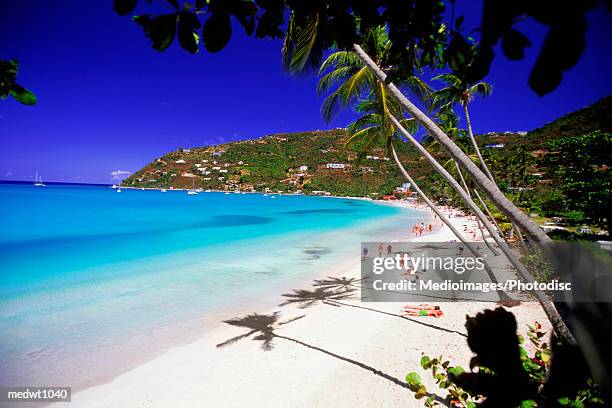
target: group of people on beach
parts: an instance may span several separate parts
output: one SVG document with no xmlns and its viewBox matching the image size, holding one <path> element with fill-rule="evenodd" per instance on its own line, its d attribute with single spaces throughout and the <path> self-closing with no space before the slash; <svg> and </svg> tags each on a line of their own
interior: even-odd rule
<svg viewBox="0 0 612 408">
<path fill-rule="evenodd" d="M 432 232 L 433 230 L 433 225 L 430 223 L 426 225 L 424 222 L 422 222 L 415 224 L 412 228 L 412 232 L 413 232 L 415 236 L 419 237 L 423 235 L 423 232 Z"/>
</svg>

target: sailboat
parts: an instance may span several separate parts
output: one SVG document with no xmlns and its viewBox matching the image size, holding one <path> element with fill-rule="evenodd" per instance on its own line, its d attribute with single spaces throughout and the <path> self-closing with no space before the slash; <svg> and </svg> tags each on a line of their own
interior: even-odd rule
<svg viewBox="0 0 612 408">
<path fill-rule="evenodd" d="M 191 189 L 186 193 L 189 195 L 197 195 L 198 193 L 195 189 L 195 181 L 192 177 L 192 189 Z"/>
<path fill-rule="evenodd" d="M 35 181 L 34 186 L 41 187 L 45 186 L 46 185 L 42 182 L 42 178 L 39 176 L 37 170 L 35 176 Z"/>
<path fill-rule="evenodd" d="M 121 193 L 122 192 L 121 189 L 121 182 L 117 187 L 116 191 L 117 193 Z"/>
</svg>

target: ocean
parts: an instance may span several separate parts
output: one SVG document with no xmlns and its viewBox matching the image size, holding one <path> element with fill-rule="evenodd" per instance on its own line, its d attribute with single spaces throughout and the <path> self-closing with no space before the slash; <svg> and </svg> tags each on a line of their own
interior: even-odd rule
<svg viewBox="0 0 612 408">
<path fill-rule="evenodd" d="M 185 191 L 124 190 L 120 193 L 103 186 L 48 185 L 44 187 L 0 183 L 0 386 L 25 386 L 30 385 L 71 386 L 76 390 L 105 381 L 173 346 L 192 341 L 214 325 L 212 317 L 221 310 L 254 306 L 272 291 L 301 277 L 313 276 L 341 261 L 360 256 L 360 242 L 383 239 L 391 230 L 400 233 L 422 218 L 418 212 L 359 200 L 323 197 L 209 193 L 188 196 Z"/>
</svg>

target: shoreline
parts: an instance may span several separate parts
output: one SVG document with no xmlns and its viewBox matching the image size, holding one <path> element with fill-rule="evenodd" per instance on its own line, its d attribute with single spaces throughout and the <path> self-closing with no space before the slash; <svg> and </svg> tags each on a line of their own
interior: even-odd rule
<svg viewBox="0 0 612 408">
<path fill-rule="evenodd" d="M 401 322 L 388 316 L 400 312 L 401 304 L 385 303 L 363 303 L 354 299 L 343 300 L 347 307 L 331 307 L 323 302 L 315 302 L 306 308 L 301 304 L 278 305 L 286 291 L 278 288 L 277 293 L 271 293 L 264 302 L 213 314 L 206 319 L 218 319 L 216 325 L 192 342 L 172 348 L 106 383 L 85 389 L 73 395 L 73 401 L 80 406 L 93 407 L 112 406 L 116 407 L 213 406 L 353 406 L 357 403 L 367 401 L 367 405 L 422 406 L 410 393 L 346 361 L 370 360 L 366 365 L 374 367 L 388 366 L 388 370 L 395 370 L 393 376 L 401 380 L 407 372 L 417 369 L 421 351 L 431 354 L 443 354 L 466 366 L 471 355 L 463 336 L 464 316 L 494 306 L 484 302 L 444 303 L 443 308 L 447 318 L 427 320 L 427 324 L 440 325 L 438 330 L 418 325 L 406 331 L 402 330 Z M 332 267 L 294 279 L 288 287 L 304 290 L 314 290 L 313 280 L 325 278 L 359 279 L 359 258 L 335 263 Z M 238 340 L 223 348 L 216 346 L 228 339 L 248 333 L 248 317 L 282 321 L 297 319 L 285 325 L 275 322 L 270 351 L 262 350 L 261 342 L 250 338 Z M 535 320 L 546 321 L 538 304 L 524 303 L 512 311 L 518 316 L 520 331 L 524 332 L 524 323 L 531 323 Z M 421 237 L 411 237 L 409 241 L 453 241 L 449 228 L 442 228 Z M 245 322 L 245 329 L 222 323 L 230 317 L 241 317 Z M 362 394 L 350 387 L 357 383 L 380 393 Z M 475 223 L 466 217 L 455 217 L 452 221 L 459 227 Z M 232 394 L 234 383 L 247 384 L 239 395 Z M 351 398 L 344 400 L 346 393 L 337 391 L 351 388 Z M 414 338 L 397 342 L 397 336 Z M 430 212 L 420 208 L 422 214 L 432 216 Z M 385 315 L 371 313 L 372 307 Z M 440 336 L 431 344 L 432 334 Z M 264 390 L 275 393 L 267 397 Z M 330 358 L 329 353 L 342 358 Z M 394 241 L 407 239 L 397 236 Z M 317 352 L 320 348 L 328 353 Z"/>
</svg>

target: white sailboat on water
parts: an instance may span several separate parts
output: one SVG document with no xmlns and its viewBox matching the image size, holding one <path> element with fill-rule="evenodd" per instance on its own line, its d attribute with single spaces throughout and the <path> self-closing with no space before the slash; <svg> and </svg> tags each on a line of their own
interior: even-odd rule
<svg viewBox="0 0 612 408">
<path fill-rule="evenodd" d="M 46 185 L 42 182 L 42 178 L 39 176 L 37 171 L 36 170 L 34 186 L 41 187 L 45 186 Z"/>
<path fill-rule="evenodd" d="M 195 188 L 195 181 L 193 177 L 192 179 L 192 189 L 191 189 L 186 193 L 189 195 L 197 195 L 198 193 Z"/>
</svg>

